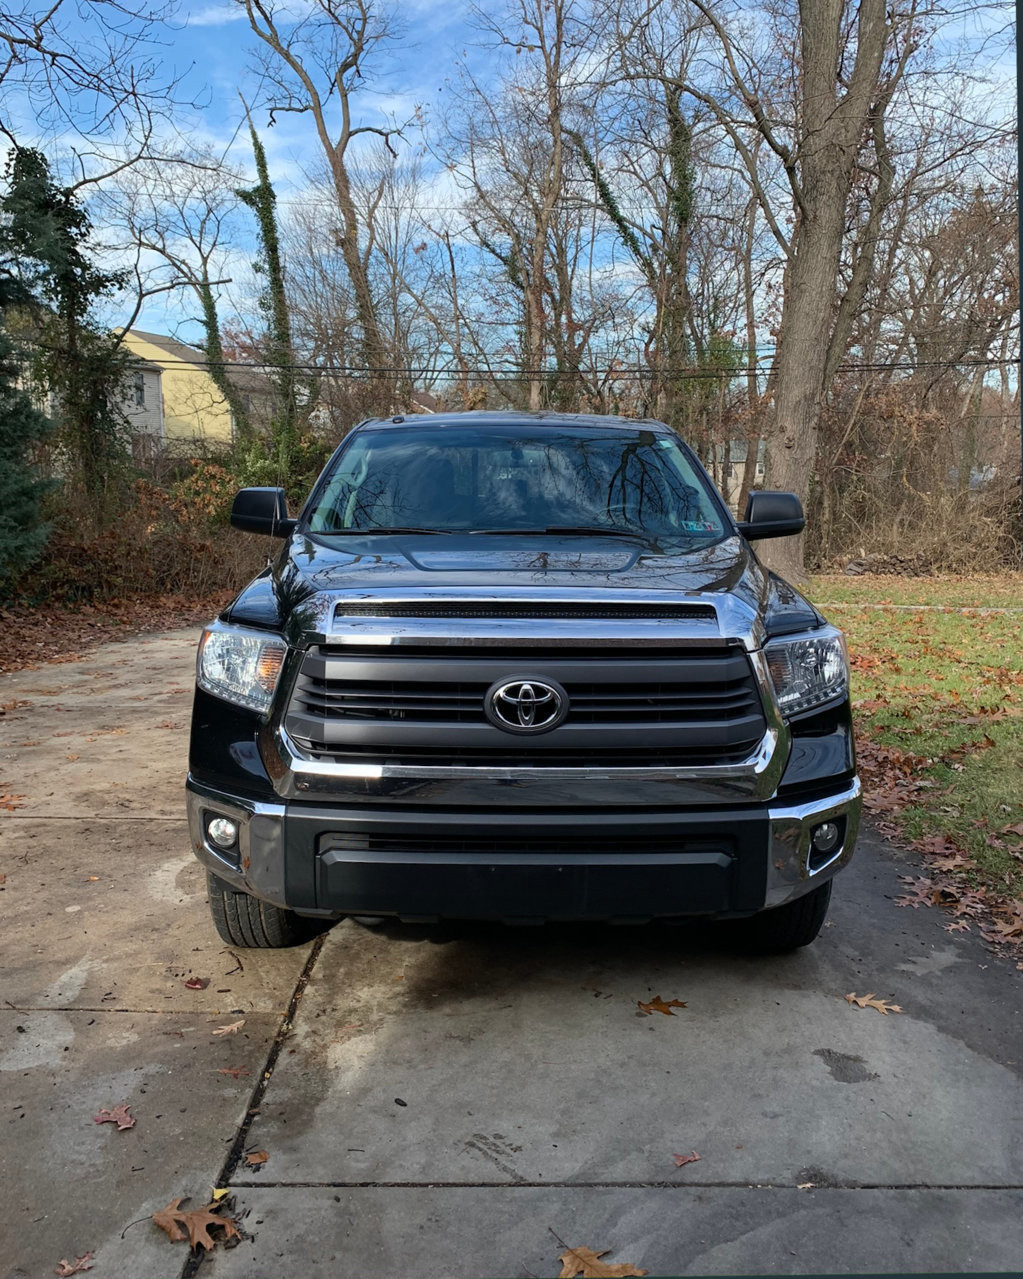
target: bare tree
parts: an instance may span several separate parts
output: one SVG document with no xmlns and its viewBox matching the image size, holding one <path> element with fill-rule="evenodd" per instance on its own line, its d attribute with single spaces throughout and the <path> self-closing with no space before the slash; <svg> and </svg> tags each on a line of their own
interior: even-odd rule
<svg viewBox="0 0 1023 1279">
<path fill-rule="evenodd" d="M 338 210 L 337 238 L 347 274 L 354 311 L 359 326 L 364 365 L 382 379 L 392 359 L 380 320 L 370 270 L 375 235 L 372 217 L 361 210 L 352 185 L 353 142 L 367 134 L 380 138 L 389 146 L 402 129 L 354 122 L 358 83 L 365 81 L 372 53 L 394 36 L 387 18 L 372 0 L 320 0 L 304 5 L 297 19 L 294 7 L 271 0 L 235 0 L 245 11 L 252 30 L 265 48 L 264 64 L 271 123 L 284 111 L 310 115 L 327 165 Z"/>
<path fill-rule="evenodd" d="M 461 120 L 448 120 L 447 156 L 466 195 L 465 215 L 473 235 L 493 264 L 491 306 L 509 316 L 508 330 L 516 329 L 514 362 L 521 370 L 528 406 L 535 411 L 555 400 L 564 405 L 596 392 L 585 372 L 587 346 L 601 311 L 580 276 L 588 204 L 573 188 L 571 151 L 566 132 L 578 118 L 580 87 L 585 77 L 577 0 L 517 0 L 505 11 L 476 11 L 479 23 L 496 48 L 515 55 L 497 92 L 464 69 Z"/>
<path fill-rule="evenodd" d="M 0 132 L 13 143 L 27 132 L 35 146 L 48 134 L 65 148 L 70 144 L 77 157 L 79 182 L 95 180 L 87 159 L 99 159 L 105 172 L 143 154 L 152 136 L 156 115 L 168 115 L 176 104 L 177 81 L 168 75 L 159 35 L 174 12 L 175 0 L 133 3 L 129 0 L 51 0 L 47 3 L 0 4 Z M 108 148 L 104 155 L 88 157 L 87 151 Z"/>
<path fill-rule="evenodd" d="M 121 174 L 107 198 L 116 218 L 126 227 L 135 251 L 134 270 L 140 300 L 160 291 L 187 290 L 198 304 L 208 369 L 232 413 L 238 437 L 250 439 L 254 430 L 243 393 L 229 375 L 222 342 L 219 306 L 221 289 L 229 283 L 228 261 L 235 234 L 234 215 L 241 202 L 237 192 L 242 175 L 227 166 L 223 157 L 206 147 L 137 163 Z"/>
<path fill-rule="evenodd" d="M 916 0 L 887 5 L 884 0 L 799 0 L 797 13 L 772 11 L 772 56 L 767 63 L 743 41 L 743 14 L 732 5 L 690 0 L 704 21 L 704 47 L 713 46 L 720 56 L 720 84 L 709 84 L 684 69 L 676 82 L 681 90 L 710 111 L 744 163 L 760 212 L 775 237 L 784 260 L 784 289 L 774 371 L 774 420 L 767 451 L 770 483 L 798 492 L 805 500 L 816 461 L 818 422 L 830 368 L 843 352 L 851 321 L 871 273 L 878 218 L 891 185 L 884 132 L 885 113 L 915 47 Z M 855 230 L 857 265 L 840 297 L 839 282 L 843 247 L 851 237 L 846 220 L 857 165 L 872 168 L 875 175 L 864 221 Z M 802 544 L 788 538 L 771 555 L 772 562 L 797 578 L 802 575 Z M 794 47 L 795 56 L 786 63 L 784 50 Z M 778 199 L 783 181 L 787 200 Z"/>
</svg>

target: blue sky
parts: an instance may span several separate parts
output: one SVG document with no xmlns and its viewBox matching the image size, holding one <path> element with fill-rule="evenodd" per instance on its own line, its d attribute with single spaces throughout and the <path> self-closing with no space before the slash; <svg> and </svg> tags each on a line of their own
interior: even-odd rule
<svg viewBox="0 0 1023 1279">
<path fill-rule="evenodd" d="M 418 105 L 429 113 L 443 87 L 444 78 L 454 71 L 456 58 L 466 51 L 472 54 L 481 37 L 469 26 L 467 5 L 449 0 L 405 0 L 393 8 L 397 38 L 371 52 L 355 101 L 363 124 L 385 125 L 406 120 Z M 260 44 L 250 29 L 242 7 L 227 0 L 183 0 L 175 29 L 168 32 L 168 64 L 185 76 L 182 88 L 210 104 L 192 115 L 192 127 L 226 143 L 234 134 L 243 116 L 238 95 L 240 89 L 252 105 L 265 100 L 265 88 L 257 62 Z M 256 112 L 255 121 L 283 184 L 319 154 L 308 117 L 278 116 L 274 129 L 269 129 L 266 109 Z M 292 3 L 291 8 L 300 13 L 302 3 Z M 247 151 L 247 141 L 242 139 L 242 152 Z"/>
<path fill-rule="evenodd" d="M 197 103 L 196 108 L 176 111 L 173 124 L 189 138 L 210 143 L 233 164 L 251 171 L 251 147 L 238 92 L 244 94 L 267 154 L 271 177 L 285 216 L 290 200 L 307 187 L 307 174 L 323 162 L 310 117 L 279 113 L 273 127 L 269 127 L 265 82 L 257 60 L 262 46 L 250 28 L 243 8 L 229 0 L 180 0 L 175 23 L 161 34 L 167 74 L 181 77 L 180 95 Z M 454 74 L 459 57 L 481 64 L 490 56 L 470 21 L 466 0 L 404 0 L 389 9 L 396 38 L 373 49 L 353 102 L 359 124 L 388 128 L 409 120 L 417 109 L 426 123 L 443 100 L 445 78 Z M 176 334 L 188 340 L 199 339 L 200 327 L 188 318 L 195 308 L 188 295 L 164 294 L 146 306 L 137 325 Z M 245 270 L 242 260 L 252 252 L 251 242 L 239 244 L 238 275 Z M 404 145 L 409 149 L 421 141 L 415 126 Z M 305 6 L 301 0 L 291 0 L 290 9 L 299 16 Z"/>
<path fill-rule="evenodd" d="M 309 116 L 279 115 L 274 128 L 268 128 L 265 94 L 257 56 L 261 47 L 240 5 L 230 0 L 178 0 L 174 22 L 149 29 L 166 79 L 180 77 L 179 98 L 198 105 L 179 107 L 164 127 L 169 145 L 174 145 L 173 130 L 191 140 L 208 144 L 235 167 L 251 172 L 251 149 L 238 92 L 243 93 L 253 109 L 283 213 L 306 192 L 308 174 L 323 162 Z M 493 36 L 484 36 L 472 23 L 469 0 L 403 0 L 391 6 L 397 39 L 373 51 L 354 100 L 358 123 L 383 127 L 408 120 L 419 107 L 428 128 L 442 111 L 460 60 L 465 59 L 484 82 L 495 82 Z M 139 326 L 195 340 L 201 335 L 190 296 L 183 292 L 163 294 L 148 305 L 138 320 Z M 245 280 L 254 250 L 245 216 L 239 219 L 230 272 L 238 282 Z M 982 7 L 963 20 L 964 33 L 977 48 L 990 30 L 1003 24 L 1008 13 L 995 14 Z M 987 68 L 1006 89 L 1013 84 L 1015 68 L 1005 41 L 995 41 L 1000 66 Z M 426 197 L 439 205 L 452 202 L 450 181 L 443 176 Z M 275 0 L 275 10 L 290 8 L 297 17 L 309 8 L 308 0 Z M 66 138 L 40 139 L 47 152 L 68 154 Z M 408 133 L 408 151 L 422 142 L 415 125 Z M 93 14 L 98 6 L 80 3 L 80 12 Z M 977 86 L 977 93 L 990 93 L 990 85 Z M 27 103 L 13 113 L 27 116 Z"/>
</svg>

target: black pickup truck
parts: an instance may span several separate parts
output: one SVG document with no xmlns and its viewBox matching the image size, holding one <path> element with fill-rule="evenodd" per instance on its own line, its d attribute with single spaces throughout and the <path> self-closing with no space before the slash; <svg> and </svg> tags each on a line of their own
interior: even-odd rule
<svg viewBox="0 0 1023 1279">
<path fill-rule="evenodd" d="M 198 655 L 187 796 L 193 850 L 207 868 L 212 916 L 222 938 L 236 946 L 289 946 L 344 915 L 422 921 L 465 917 L 521 924 L 568 920 L 634 922 L 695 916 L 748 920 L 742 932 L 762 949 L 786 950 L 812 942 L 826 917 L 833 876 L 852 856 L 860 812 L 843 637 L 798 592 L 760 565 L 749 543 L 802 530 L 803 510 L 793 494 L 755 491 L 737 524 L 692 451 L 660 422 L 558 414 L 460 413 L 366 421 L 345 436 L 297 518 L 288 518 L 282 489 L 245 489 L 234 500 L 233 525 L 285 539 L 279 554 L 203 633 Z"/>
</svg>

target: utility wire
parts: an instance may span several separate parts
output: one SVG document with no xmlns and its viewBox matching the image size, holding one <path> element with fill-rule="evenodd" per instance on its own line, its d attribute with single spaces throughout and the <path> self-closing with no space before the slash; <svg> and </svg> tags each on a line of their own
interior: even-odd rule
<svg viewBox="0 0 1023 1279">
<path fill-rule="evenodd" d="M 251 361 L 217 360 L 217 366 L 260 374 L 269 369 L 283 369 L 351 377 L 368 376 L 397 379 L 418 376 L 496 377 L 500 375 L 517 378 L 546 377 L 556 373 L 552 368 L 528 369 L 508 365 L 493 368 L 481 367 L 467 371 L 457 367 L 438 367 L 430 365 L 373 367 L 302 362 L 270 364 Z M 734 379 L 749 374 L 770 372 L 772 357 L 765 357 L 765 363 L 727 368 L 686 369 L 671 373 L 643 367 L 621 366 L 594 367 L 580 370 L 586 376 L 605 375 L 626 378 L 648 379 L 661 377 L 681 381 L 714 378 Z M 850 362 L 838 366 L 837 372 L 874 372 L 878 371 L 1015 367 L 1020 365 L 1020 356 L 1000 359 L 904 362 Z M 207 363 L 198 349 L 195 361 L 169 355 L 158 360 L 134 353 L 136 359 L 156 366 L 179 365 L 183 367 L 203 366 Z"/>
</svg>

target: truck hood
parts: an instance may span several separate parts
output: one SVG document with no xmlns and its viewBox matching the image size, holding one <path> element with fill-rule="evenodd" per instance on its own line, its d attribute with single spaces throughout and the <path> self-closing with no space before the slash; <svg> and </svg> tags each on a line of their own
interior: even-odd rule
<svg viewBox="0 0 1023 1279">
<path fill-rule="evenodd" d="M 321 642 L 366 630 L 371 618 L 387 617 L 393 633 L 396 619 L 427 609 L 431 616 L 442 616 L 445 602 L 468 607 L 493 605 L 513 615 L 517 605 L 564 605 L 584 618 L 587 608 L 615 607 L 687 614 L 702 638 L 742 638 L 749 647 L 759 647 L 768 636 L 815 628 L 824 620 L 796 590 L 761 566 L 744 538 L 736 535 L 710 546 L 696 548 L 690 543 L 659 544 L 615 536 L 571 535 L 401 534 L 324 539 L 295 534 L 272 566 L 259 575 L 224 613 L 223 620 L 283 632 L 293 644 Z M 617 628 L 610 628 L 608 639 L 625 637 Z M 468 636 L 474 628 L 463 621 L 461 631 Z"/>
</svg>

